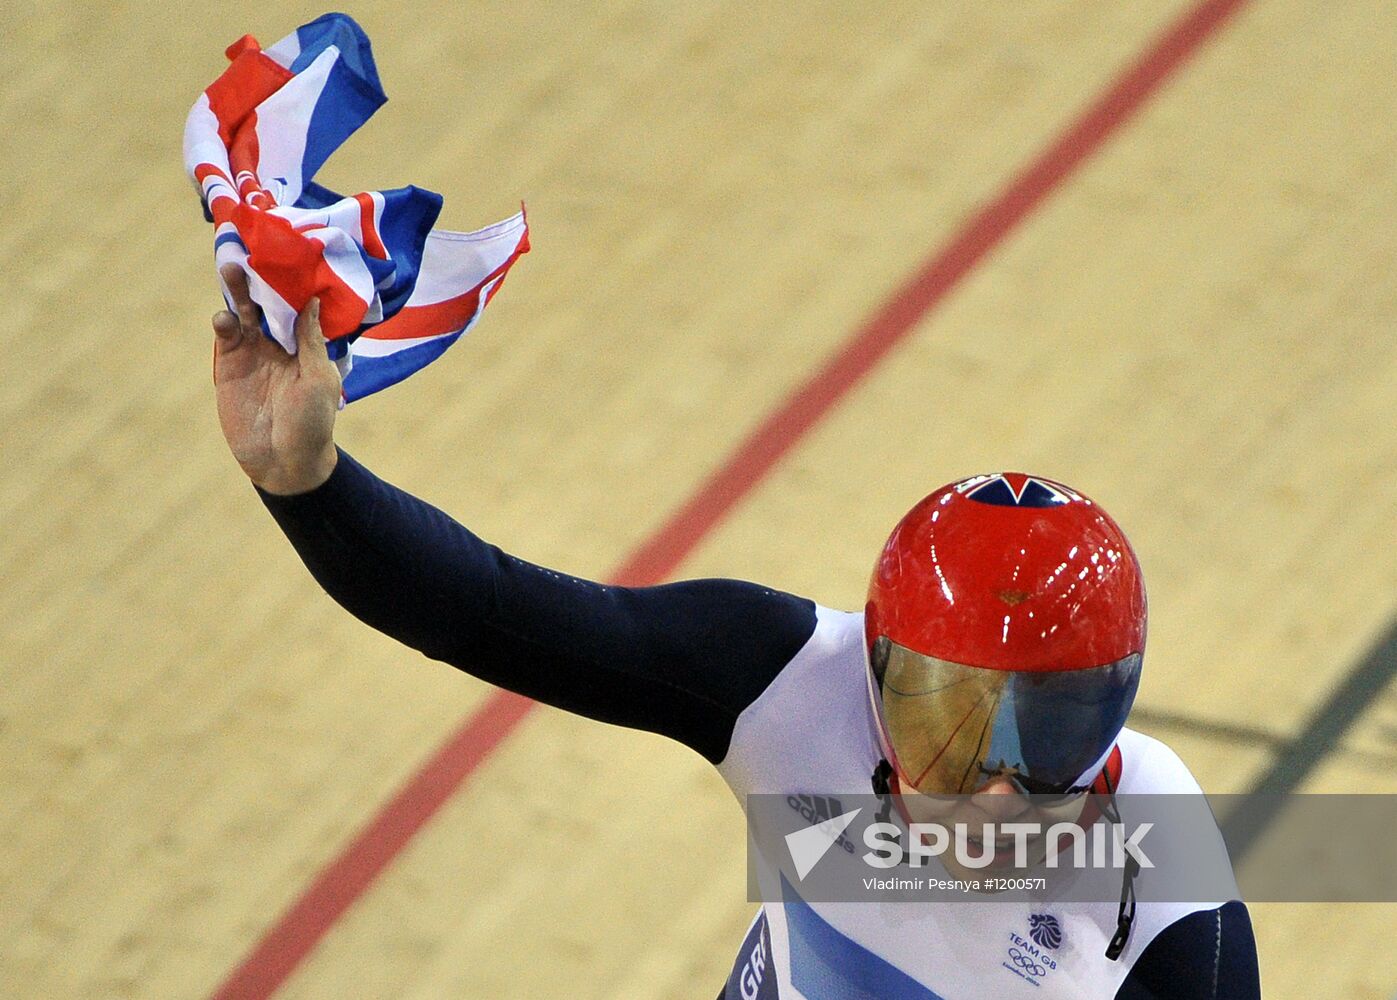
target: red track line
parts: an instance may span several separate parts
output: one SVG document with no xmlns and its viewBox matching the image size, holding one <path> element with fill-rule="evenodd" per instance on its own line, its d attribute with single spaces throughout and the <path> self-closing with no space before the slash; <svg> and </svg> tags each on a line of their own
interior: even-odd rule
<svg viewBox="0 0 1397 1000">
<path fill-rule="evenodd" d="M 536 703 L 508 692 L 495 692 L 460 727 L 317 876 L 213 995 L 220 1000 L 248 1000 L 271 997 L 336 921 L 360 897 L 418 831 L 488 755 L 517 726 Z"/>
<path fill-rule="evenodd" d="M 800 439 L 879 363 L 972 269 L 1140 107 L 1144 102 L 1245 0 L 1207 0 L 1183 16 L 999 194 L 975 214 L 948 243 L 905 282 L 819 370 L 792 393 L 691 496 L 689 500 L 615 572 L 617 581 L 635 585 L 663 580 Z"/>
<path fill-rule="evenodd" d="M 781 459 L 992 250 L 1139 109 L 1146 101 L 1246 0 L 1205 0 L 1188 11 L 1158 39 L 1042 153 L 897 290 L 847 342 L 770 414 L 687 501 L 608 577 L 615 582 L 636 586 L 662 582 Z M 496 692 L 469 718 L 319 875 L 213 994 L 214 1000 L 264 1000 L 276 992 L 334 924 L 480 764 L 526 716 L 534 703 L 506 692 Z"/>
</svg>

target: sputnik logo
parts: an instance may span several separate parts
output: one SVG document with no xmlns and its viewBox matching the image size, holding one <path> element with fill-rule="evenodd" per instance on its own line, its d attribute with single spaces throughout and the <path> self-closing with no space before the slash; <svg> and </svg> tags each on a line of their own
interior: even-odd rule
<svg viewBox="0 0 1397 1000">
<path fill-rule="evenodd" d="M 860 807 L 786 835 L 785 839 L 799 878 L 803 880 L 840 837 L 861 811 Z"/>
</svg>

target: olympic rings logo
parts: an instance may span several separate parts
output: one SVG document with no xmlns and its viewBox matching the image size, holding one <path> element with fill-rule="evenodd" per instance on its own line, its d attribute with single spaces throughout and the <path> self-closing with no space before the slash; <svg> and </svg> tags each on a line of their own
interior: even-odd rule
<svg viewBox="0 0 1397 1000">
<path fill-rule="evenodd" d="M 1047 970 L 1041 965 L 1035 962 L 1030 956 L 1026 955 L 1016 947 L 1011 947 L 1008 952 L 1009 956 L 1019 968 L 1036 977 L 1041 977 L 1045 975 Z"/>
</svg>

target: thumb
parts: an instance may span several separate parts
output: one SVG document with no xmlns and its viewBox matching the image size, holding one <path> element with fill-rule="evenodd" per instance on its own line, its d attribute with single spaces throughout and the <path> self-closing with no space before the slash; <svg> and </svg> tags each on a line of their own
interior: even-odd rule
<svg viewBox="0 0 1397 1000">
<path fill-rule="evenodd" d="M 327 352 L 320 322 L 320 297 L 312 297 L 298 316 L 294 328 L 294 334 L 297 344 L 298 358 L 303 364 L 328 362 Z"/>
</svg>

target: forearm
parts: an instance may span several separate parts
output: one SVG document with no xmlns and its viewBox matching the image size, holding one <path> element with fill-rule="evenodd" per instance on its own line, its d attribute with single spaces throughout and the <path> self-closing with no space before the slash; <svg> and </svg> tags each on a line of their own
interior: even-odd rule
<svg viewBox="0 0 1397 1000">
<path fill-rule="evenodd" d="M 382 481 L 342 452 L 329 480 L 308 494 L 289 496 L 260 495 L 318 582 L 354 616 L 430 656 L 513 691 L 589 717 L 673 736 L 717 762 L 725 753 L 734 720 L 806 641 L 815 623 L 812 603 L 736 581 L 696 581 L 664 587 L 633 589 L 604 586 L 531 565 L 490 546 L 436 508 Z"/>
</svg>

